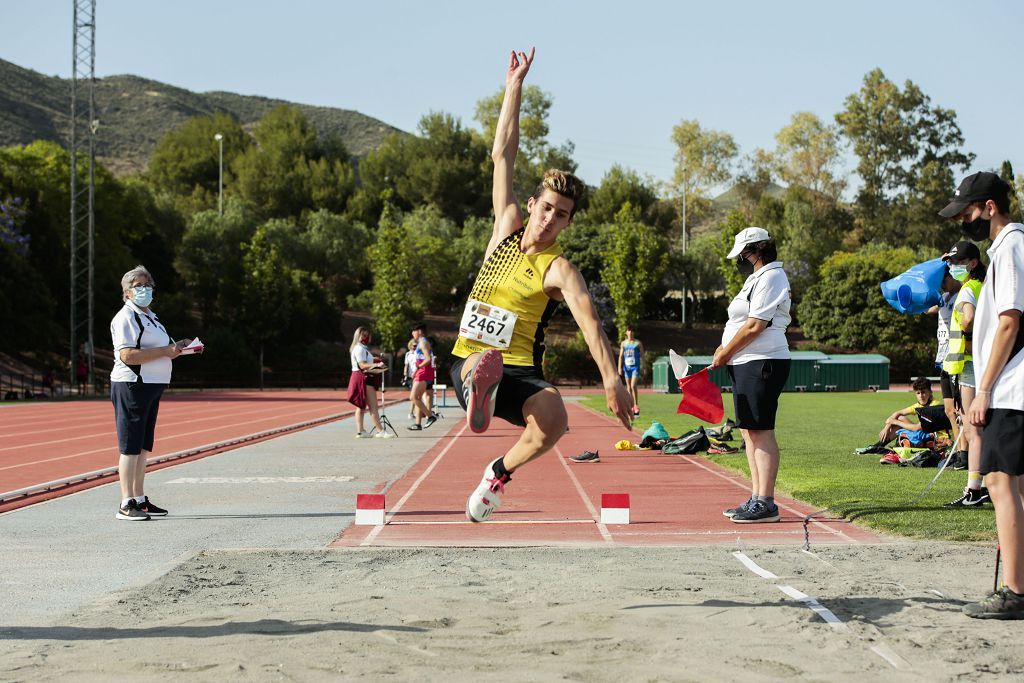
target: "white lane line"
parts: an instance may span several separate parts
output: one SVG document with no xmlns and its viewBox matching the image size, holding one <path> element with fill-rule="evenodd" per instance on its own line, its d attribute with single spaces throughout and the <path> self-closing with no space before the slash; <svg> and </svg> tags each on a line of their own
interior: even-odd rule
<svg viewBox="0 0 1024 683">
<path fill-rule="evenodd" d="M 678 457 L 699 467 L 731 483 L 747 492 L 748 488 L 743 484 L 730 477 L 707 466 L 697 459 L 679 453 Z M 811 523 L 832 534 L 841 537 L 849 543 L 858 545 L 862 544 L 860 541 L 849 536 L 839 529 L 835 529 L 822 522 L 812 519 Z M 802 519 L 807 515 L 783 503 L 777 501 L 778 507 L 800 517 Z"/>
<path fill-rule="evenodd" d="M 606 543 L 612 543 L 613 539 L 606 525 L 600 522 L 600 517 L 596 509 L 590 501 L 577 478 L 566 463 L 562 453 L 556 443 L 554 447 L 554 452 L 556 456 L 574 485 L 578 494 L 597 525 L 597 529 Z"/>
<path fill-rule="evenodd" d="M 809 596 L 798 590 L 788 585 L 778 585 L 777 588 L 790 597 L 805 604 L 809 608 L 817 614 L 835 630 L 844 631 L 848 630 L 848 626 L 832 612 L 813 597 Z"/>
<path fill-rule="evenodd" d="M 423 472 L 401 499 L 392 507 L 390 512 L 385 519 L 385 525 L 376 525 L 359 545 L 364 546 L 370 545 L 376 538 L 387 524 L 391 522 L 395 515 L 415 492 L 419 486 L 433 470 L 441 460 L 449 451 L 466 430 L 469 426 L 467 421 L 459 431 Z"/>
<path fill-rule="evenodd" d="M 536 524 L 558 525 L 559 524 L 596 524 L 595 520 L 591 519 L 571 520 L 573 519 L 559 520 L 495 520 L 492 518 L 486 522 L 486 526 L 498 525 L 502 524 L 509 525 Z M 478 526 L 478 524 L 468 520 L 428 521 L 424 520 L 416 521 L 392 521 L 386 523 L 391 526 L 404 525 L 463 525 Z"/>
<path fill-rule="evenodd" d="M 803 534 L 800 529 L 778 531 L 762 530 L 750 530 L 744 529 L 740 531 L 717 531 L 713 530 L 691 531 L 638 532 L 624 531 L 616 531 L 616 536 L 712 536 L 724 536 L 741 538 L 745 537 L 764 536 L 797 537 L 802 540 Z"/>
<path fill-rule="evenodd" d="M 773 573 L 761 567 L 744 553 L 737 551 L 732 553 L 734 557 L 738 559 L 742 564 L 755 574 L 767 579 L 778 579 L 779 577 Z"/>
<path fill-rule="evenodd" d="M 835 631 L 852 633 L 847 624 L 815 598 L 806 594 L 791 586 L 777 584 L 776 588 L 788 596 L 802 603 L 817 614 Z M 870 646 L 870 650 L 881 657 L 894 668 L 900 670 L 908 670 L 912 668 L 911 664 L 885 644 Z M 770 579 L 779 579 L 775 574 L 761 567 L 742 552 L 734 552 L 733 555 L 750 570 L 763 578 Z"/>
<path fill-rule="evenodd" d="M 310 483 L 339 483 L 352 481 L 354 476 L 281 476 L 277 477 L 263 476 L 251 476 L 247 477 L 183 477 L 168 481 L 167 484 L 270 484 L 293 483 L 303 484 Z"/>
</svg>

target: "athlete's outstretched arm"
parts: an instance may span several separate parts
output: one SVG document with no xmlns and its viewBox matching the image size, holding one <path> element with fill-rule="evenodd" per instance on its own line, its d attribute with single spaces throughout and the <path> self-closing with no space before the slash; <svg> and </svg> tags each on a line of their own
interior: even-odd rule
<svg viewBox="0 0 1024 683">
<path fill-rule="evenodd" d="M 493 233 L 486 254 L 490 254 L 500 241 L 522 226 L 523 221 L 514 191 L 514 164 L 518 151 L 520 136 L 519 121 L 523 82 L 533 61 L 535 49 L 531 47 L 530 54 L 511 52 L 506 77 L 506 87 L 496 128 L 491 156 L 494 163 L 492 190 L 492 201 L 495 219 Z"/>
<path fill-rule="evenodd" d="M 611 345 L 602 327 L 585 281 L 578 269 L 564 258 L 557 258 L 550 266 L 544 280 L 545 289 L 556 288 L 560 291 L 574 318 L 584 335 L 588 348 L 598 367 L 601 374 L 608 408 L 627 429 L 631 428 L 631 412 L 632 400 L 625 386 L 620 380 Z"/>
</svg>

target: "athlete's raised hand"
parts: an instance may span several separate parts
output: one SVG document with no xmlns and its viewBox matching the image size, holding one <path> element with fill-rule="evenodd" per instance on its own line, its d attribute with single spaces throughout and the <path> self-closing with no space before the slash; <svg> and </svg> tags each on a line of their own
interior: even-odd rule
<svg viewBox="0 0 1024 683">
<path fill-rule="evenodd" d="M 510 85 L 513 83 L 522 83 L 525 77 L 528 72 L 534 58 L 535 48 L 532 46 L 528 55 L 524 52 L 511 51 L 506 79 L 506 84 Z"/>
</svg>

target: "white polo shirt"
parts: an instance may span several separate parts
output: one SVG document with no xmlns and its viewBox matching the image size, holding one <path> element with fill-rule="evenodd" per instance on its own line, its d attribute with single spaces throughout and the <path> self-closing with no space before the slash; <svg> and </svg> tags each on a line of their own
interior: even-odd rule
<svg viewBox="0 0 1024 683">
<path fill-rule="evenodd" d="M 131 301 L 125 301 L 124 305 L 112 319 L 110 328 L 114 351 L 114 364 L 110 378 L 111 382 L 135 382 L 139 380 L 138 371 L 144 384 L 170 384 L 172 372 L 172 360 L 167 357 L 161 357 L 138 366 L 128 366 L 120 358 L 120 350 L 127 348 L 149 349 L 166 346 L 172 343 L 169 335 L 152 310 L 146 312 Z"/>
<path fill-rule="evenodd" d="M 1024 225 L 1016 222 L 1006 226 L 995 239 L 989 251 L 990 263 L 986 279 L 979 298 L 973 329 L 975 375 L 979 386 L 985 375 L 999 321 L 999 314 L 1011 310 L 1024 311 Z M 1008 409 L 1024 411 L 1024 350 L 1020 350 L 1009 359 L 991 389 L 990 408 Z"/>
<path fill-rule="evenodd" d="M 352 371 L 357 371 L 361 369 L 358 363 L 374 363 L 373 355 L 365 344 L 359 344 L 350 351 L 351 368 Z"/>
<path fill-rule="evenodd" d="M 791 357 L 785 333 L 790 321 L 791 293 L 790 284 L 780 261 L 774 261 L 748 277 L 740 291 L 728 306 L 729 318 L 722 335 L 722 346 L 726 346 L 746 323 L 749 317 L 769 322 L 767 327 L 734 357 L 730 360 L 729 365 L 737 365 L 757 360 L 776 359 L 787 359 Z"/>
</svg>

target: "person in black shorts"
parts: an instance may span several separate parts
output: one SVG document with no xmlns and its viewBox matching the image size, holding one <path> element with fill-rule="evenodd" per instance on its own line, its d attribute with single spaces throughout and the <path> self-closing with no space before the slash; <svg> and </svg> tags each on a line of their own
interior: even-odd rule
<svg viewBox="0 0 1024 683">
<path fill-rule="evenodd" d="M 1024 309 L 1024 224 L 1010 222 L 1010 186 L 995 173 L 981 172 L 970 175 L 962 181 L 949 205 L 939 212 L 941 216 L 959 221 L 966 236 L 973 241 L 991 239 L 990 263 L 985 284 L 980 291 L 973 325 L 973 354 L 976 388 L 975 395 L 967 413 L 968 422 L 983 430 L 980 472 L 984 477 L 995 511 L 999 544 L 1004 562 L 1004 585 L 981 601 L 963 606 L 964 614 L 974 618 L 1003 619 L 1024 619 L 1024 464 L 1024 333 L 1021 326 L 1021 313 Z"/>
<path fill-rule="evenodd" d="M 734 522 L 742 524 L 780 521 L 779 510 L 773 499 L 780 458 L 779 448 L 775 436 L 775 424 L 779 398 L 789 374 L 791 358 L 785 333 L 790 321 L 791 292 L 788 278 L 777 258 L 776 245 L 767 231 L 759 227 L 748 227 L 738 233 L 728 258 L 736 260 L 736 268 L 748 278 L 728 308 L 728 320 L 723 332 L 722 343 L 715 352 L 710 369 L 726 366 L 733 383 L 733 394 L 736 422 L 743 435 L 752 483 L 751 498 L 738 506 L 722 512 Z"/>
</svg>

